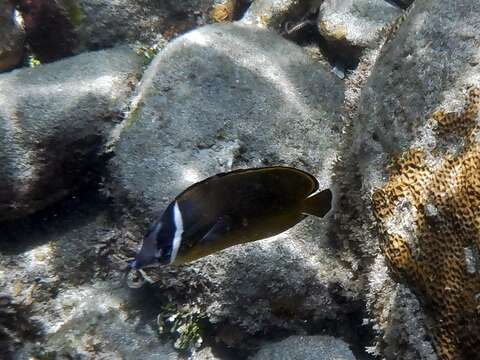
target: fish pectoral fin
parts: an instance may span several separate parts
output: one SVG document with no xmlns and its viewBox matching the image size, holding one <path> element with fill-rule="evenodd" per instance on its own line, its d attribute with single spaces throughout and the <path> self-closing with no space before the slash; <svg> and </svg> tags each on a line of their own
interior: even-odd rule
<svg viewBox="0 0 480 360">
<path fill-rule="evenodd" d="M 217 221 L 203 237 L 200 241 L 201 244 L 205 244 L 210 243 L 218 239 L 223 235 L 227 234 L 231 230 L 232 220 L 230 216 L 221 216 Z"/>
<path fill-rule="evenodd" d="M 302 206 L 302 213 L 308 215 L 312 215 L 316 216 L 321 217 L 325 216 L 330 210 L 332 206 L 332 193 L 330 189 L 326 189 L 304 200 Z"/>
</svg>

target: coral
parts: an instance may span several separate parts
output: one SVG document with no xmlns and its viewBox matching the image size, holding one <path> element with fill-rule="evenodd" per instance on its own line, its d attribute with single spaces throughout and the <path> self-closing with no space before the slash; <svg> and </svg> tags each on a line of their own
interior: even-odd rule
<svg viewBox="0 0 480 360">
<path fill-rule="evenodd" d="M 201 329 L 200 322 L 205 316 L 200 307 L 196 306 L 185 305 L 181 307 L 177 307 L 172 304 L 168 304 L 162 307 L 162 312 L 158 315 L 157 320 L 158 330 L 161 335 L 167 332 L 167 331 L 172 334 L 175 339 L 174 347 L 179 350 L 184 351 L 192 351 L 201 346 L 203 340 L 201 334 Z"/>
<path fill-rule="evenodd" d="M 436 145 L 432 152 L 428 152 L 420 148 L 411 148 L 391 161 L 389 181 L 373 194 L 373 207 L 381 236 L 381 247 L 396 280 L 405 282 L 419 295 L 428 316 L 430 329 L 438 356 L 443 359 L 476 359 L 480 344 L 480 145 L 480 128 L 477 118 L 480 105 L 480 89 L 470 88 L 464 110 L 458 113 L 446 113 L 441 110 L 434 112 L 427 122 L 435 135 Z M 451 144 L 458 145 L 453 151 Z M 431 161 L 432 157 L 440 161 Z"/>
</svg>

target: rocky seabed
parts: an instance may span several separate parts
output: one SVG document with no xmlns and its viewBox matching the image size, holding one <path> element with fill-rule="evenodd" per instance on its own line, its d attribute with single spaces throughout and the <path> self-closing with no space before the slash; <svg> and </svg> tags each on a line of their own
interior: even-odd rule
<svg viewBox="0 0 480 360">
<path fill-rule="evenodd" d="M 182 359 L 429 360 L 476 360 L 480 347 L 480 2 L 464 0 L 445 2 L 430 0 L 189 0 L 185 1 L 121 0 L 0 0 L 0 358 L 5 360 L 102 359 Z M 275 165 L 295 166 L 316 176 L 322 189 L 331 188 L 335 203 L 330 215 L 322 220 L 310 218 L 274 238 L 233 247 L 185 265 L 144 270 L 149 283 L 138 289 L 122 285 L 126 260 L 135 256 L 146 229 L 164 207 L 186 187 L 213 174 L 238 169 Z"/>
</svg>

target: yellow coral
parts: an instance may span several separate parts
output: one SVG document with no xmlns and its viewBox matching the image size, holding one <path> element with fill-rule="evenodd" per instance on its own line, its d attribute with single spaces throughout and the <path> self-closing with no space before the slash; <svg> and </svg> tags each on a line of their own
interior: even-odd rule
<svg viewBox="0 0 480 360">
<path fill-rule="evenodd" d="M 462 149 L 453 155 L 438 146 L 432 154 L 443 154 L 439 166 L 429 166 L 425 152 L 421 149 L 412 148 L 393 160 L 388 182 L 373 194 L 373 207 L 382 237 L 382 250 L 397 280 L 403 281 L 413 288 L 419 296 L 429 317 L 431 330 L 438 355 L 443 359 L 476 359 L 480 350 L 480 154 L 478 115 L 480 104 L 480 89 L 472 88 L 468 93 L 466 104 L 462 112 L 445 114 L 442 110 L 434 112 L 428 121 L 435 129 L 436 137 L 439 144 L 448 137 L 450 143 L 455 136 Z"/>
<path fill-rule="evenodd" d="M 210 13 L 210 17 L 214 22 L 218 22 L 220 23 L 225 22 L 232 21 L 234 13 L 235 3 L 235 1 L 231 0 L 227 0 L 222 3 L 216 4 L 213 7 Z"/>
</svg>

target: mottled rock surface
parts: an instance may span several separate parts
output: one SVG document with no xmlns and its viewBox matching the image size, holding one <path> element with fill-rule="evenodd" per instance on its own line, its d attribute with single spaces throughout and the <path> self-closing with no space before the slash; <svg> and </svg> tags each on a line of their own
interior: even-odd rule
<svg viewBox="0 0 480 360">
<path fill-rule="evenodd" d="M 401 13 L 401 9 L 384 0 L 326 0 L 321 4 L 319 16 L 318 25 L 320 33 L 328 43 L 332 51 L 339 53 L 344 57 L 348 56 L 357 57 L 366 48 L 371 48 L 376 46 L 383 29 L 388 28 Z"/>
<path fill-rule="evenodd" d="M 150 0 L 132 1 L 127 0 L 115 1 L 100 1 L 82 0 L 77 2 L 75 6 L 71 6 L 71 14 L 74 20 L 75 31 L 78 37 L 80 50 L 84 48 L 89 49 L 96 49 L 110 47 L 121 42 L 131 43 L 137 41 L 148 44 L 152 44 L 161 36 L 168 38 L 191 29 L 207 21 L 210 9 L 213 1 L 205 0 L 173 1 L 154 1 Z M 63 1 L 68 4 L 68 1 Z"/>
<path fill-rule="evenodd" d="M 292 336 L 279 342 L 268 344 L 262 347 L 250 360 L 268 360 L 272 359 L 279 360 L 291 360 L 295 359 L 310 360 L 354 360 L 356 359 L 346 343 L 342 340 L 327 336 Z"/>
<path fill-rule="evenodd" d="M 86 51 L 98 50 L 126 44 L 140 43 L 148 48 L 165 39 L 169 39 L 196 27 L 212 21 L 211 14 L 214 4 L 214 0 L 166 1 L 145 0 L 135 1 L 124 0 L 114 1 L 104 0 L 100 1 L 84 0 L 75 1 L 69 0 L 18 0 L 20 10 L 24 18 L 25 27 L 27 34 L 27 41 L 35 56 L 43 62 L 50 62 L 68 56 Z"/>
<path fill-rule="evenodd" d="M 159 340 L 155 322 L 156 309 L 148 306 L 148 295 L 140 291 L 134 294 L 107 275 L 111 264 L 106 261 L 109 245 L 116 240 L 118 233 L 112 225 L 110 214 L 105 203 L 85 194 L 75 195 L 54 210 L 44 211 L 14 224 L 2 224 L 2 238 L 0 244 L 0 284 L 3 294 L 0 298 L 0 357 L 7 360 L 40 359 L 146 359 L 151 360 L 166 359 L 173 360 L 179 358 L 171 343 Z M 10 338 L 2 336 L 5 328 Z M 4 304 L 4 299 L 11 299 L 10 303 Z M 4 312 L 5 307 L 10 310 L 6 316 Z"/>
<path fill-rule="evenodd" d="M 118 1 L 64 0 L 18 0 L 19 8 L 22 15 L 27 36 L 27 42 L 34 55 L 42 62 L 51 62 L 72 55 L 87 51 L 98 50 L 128 44 L 138 43 L 147 48 L 183 33 L 205 23 L 216 21 L 212 17 L 214 0 L 168 1 L 161 1 L 149 0 L 131 1 L 123 0 Z M 236 11 L 243 7 L 244 2 L 231 0 Z"/>
<path fill-rule="evenodd" d="M 261 1 L 250 8 L 265 22 L 203 27 L 171 42 L 152 62 L 129 102 L 142 61 L 125 48 L 93 53 L 29 70 L 0 75 L 0 169 L 4 175 L 0 181 L 0 219 L 29 216 L 0 224 L 0 359 L 179 359 L 192 355 L 191 359 L 342 358 L 401 360 L 474 359 L 479 354 L 479 271 L 480 144 L 479 7 L 478 3 L 421 1 L 393 28 L 383 49 L 366 46 L 357 69 L 348 73 L 343 82 L 331 74 L 330 65 L 261 26 L 283 33 L 295 24 L 311 24 L 316 15 L 297 1 Z M 315 174 L 323 188 L 332 187 L 336 198 L 332 215 L 325 219 L 310 218 L 275 238 L 235 247 L 183 266 L 144 270 L 145 278 L 153 282 L 137 289 L 119 288 L 126 259 L 134 255 L 148 225 L 174 196 L 191 184 L 207 176 L 232 169 L 276 164 L 295 166 Z M 84 13 L 77 11 L 88 2 L 63 2 L 61 16 L 41 6 L 61 1 L 26 1 L 56 26 L 68 18 L 86 34 L 100 34 L 87 39 L 81 50 L 156 37 L 169 37 L 186 29 L 185 24 L 202 24 L 205 12 L 193 10 L 199 3 L 142 2 L 146 10 L 164 6 L 169 15 L 181 8 L 187 12 L 178 18 L 142 12 L 137 2 L 96 2 Z M 97 156 L 108 134 L 109 159 Z M 68 38 L 69 31 L 57 35 L 60 55 Z M 366 1 L 338 3 L 352 11 Z M 125 121 L 113 127 L 113 121 L 127 108 Z M 67 196 L 85 178 L 96 179 Z M 129 19 L 138 24 L 139 34 L 130 31 Z M 93 16 L 98 14 L 118 14 L 116 19 Z M 117 40 L 105 27 L 119 29 Z M 409 1 L 387 1 L 401 8 Z M 134 9 L 126 18 L 120 9 Z M 230 4 L 228 0 L 217 0 L 215 5 Z M 159 23 L 141 21 L 158 17 Z"/>
<path fill-rule="evenodd" d="M 32 213 L 59 200 L 75 186 L 88 176 L 89 166 L 95 159 L 106 136 L 123 109 L 127 97 L 141 70 L 142 60 L 129 48 L 118 48 L 110 50 L 88 53 L 64 61 L 31 69 L 20 69 L 0 76 L 0 171 L 2 175 L 0 182 L 0 220 L 12 219 Z"/>
<path fill-rule="evenodd" d="M 128 207 L 127 220 L 139 226 L 140 231 L 133 230 L 140 240 L 147 225 L 170 200 L 190 184 L 210 175 L 237 168 L 270 165 L 292 165 L 308 170 L 317 176 L 321 188 L 331 187 L 332 168 L 341 142 L 343 89 L 341 82 L 325 67 L 311 60 L 301 48 L 268 31 L 236 25 L 212 25 L 192 32 L 171 43 L 152 63 L 145 74 L 130 113 L 122 126 L 111 163 L 111 187 L 118 207 Z M 337 304 L 336 298 L 356 298 L 357 294 L 351 271 L 341 263 L 340 258 L 328 244 L 329 221 L 310 218 L 300 225 L 274 239 L 236 247 L 180 268 L 164 268 L 158 275 L 161 297 L 178 297 L 184 290 L 190 293 L 189 303 L 198 303 L 212 323 L 230 323 L 233 327 L 233 343 L 238 344 L 245 332 L 269 331 L 275 327 L 290 328 L 302 327 L 300 318 L 313 322 L 343 318 L 353 307 Z"/>
<path fill-rule="evenodd" d="M 478 16 L 479 4 L 466 1 L 443 5 L 433 0 L 417 3 L 393 39 L 384 50 L 362 95 L 354 136 L 358 145 L 358 161 L 365 191 L 373 193 L 373 205 L 379 226 L 382 251 L 396 280 L 406 284 L 426 306 L 426 332 L 432 336 L 438 356 L 443 359 L 465 359 L 477 356 L 479 345 L 478 285 L 480 281 L 475 258 L 479 248 L 478 205 L 478 108 L 479 64 L 478 51 L 480 20 Z M 401 308 L 415 316 L 407 298 L 394 291 L 384 302 L 386 306 L 382 314 L 396 312 Z M 421 344 L 406 337 L 404 358 L 431 358 L 436 356 L 424 351 Z M 405 317 L 385 321 L 379 320 L 379 330 L 389 333 L 395 328 L 405 328 Z M 417 333 L 425 333 L 422 323 Z"/>
<path fill-rule="evenodd" d="M 267 28 L 279 30 L 285 24 L 287 20 L 298 20 L 303 16 L 307 15 L 310 11 L 313 12 L 318 9 L 321 1 L 315 0 L 302 1 L 294 0 L 255 0 L 247 10 L 240 22 L 249 25 L 254 25 L 263 28 Z"/>
<path fill-rule="evenodd" d="M 207 347 L 197 352 L 193 355 L 192 360 L 219 360 L 220 358 L 214 355 L 211 348 L 209 347 Z"/>
<path fill-rule="evenodd" d="M 25 35 L 22 30 L 16 22 L 14 16 L 14 7 L 13 2 L 6 0 L 2 0 L 0 3 L 0 32 L 1 36 L 0 41 L 0 72 L 12 69 L 19 64 L 22 60 L 24 52 L 24 41 Z"/>
<path fill-rule="evenodd" d="M 328 175 L 335 156 L 335 145 L 341 141 L 342 118 L 340 108 L 343 100 L 342 85 L 326 68 L 315 63 L 300 48 L 269 31 L 252 29 L 236 25 L 214 25 L 192 32 L 169 45 L 152 63 L 145 74 L 121 133 L 113 161 L 113 185 L 136 203 L 137 208 L 151 216 L 174 195 L 189 185 L 209 175 L 239 167 L 275 164 L 308 165 L 307 169 L 319 176 L 322 188 L 330 185 Z M 318 149 L 330 149 L 322 156 L 317 153 Z"/>
</svg>

